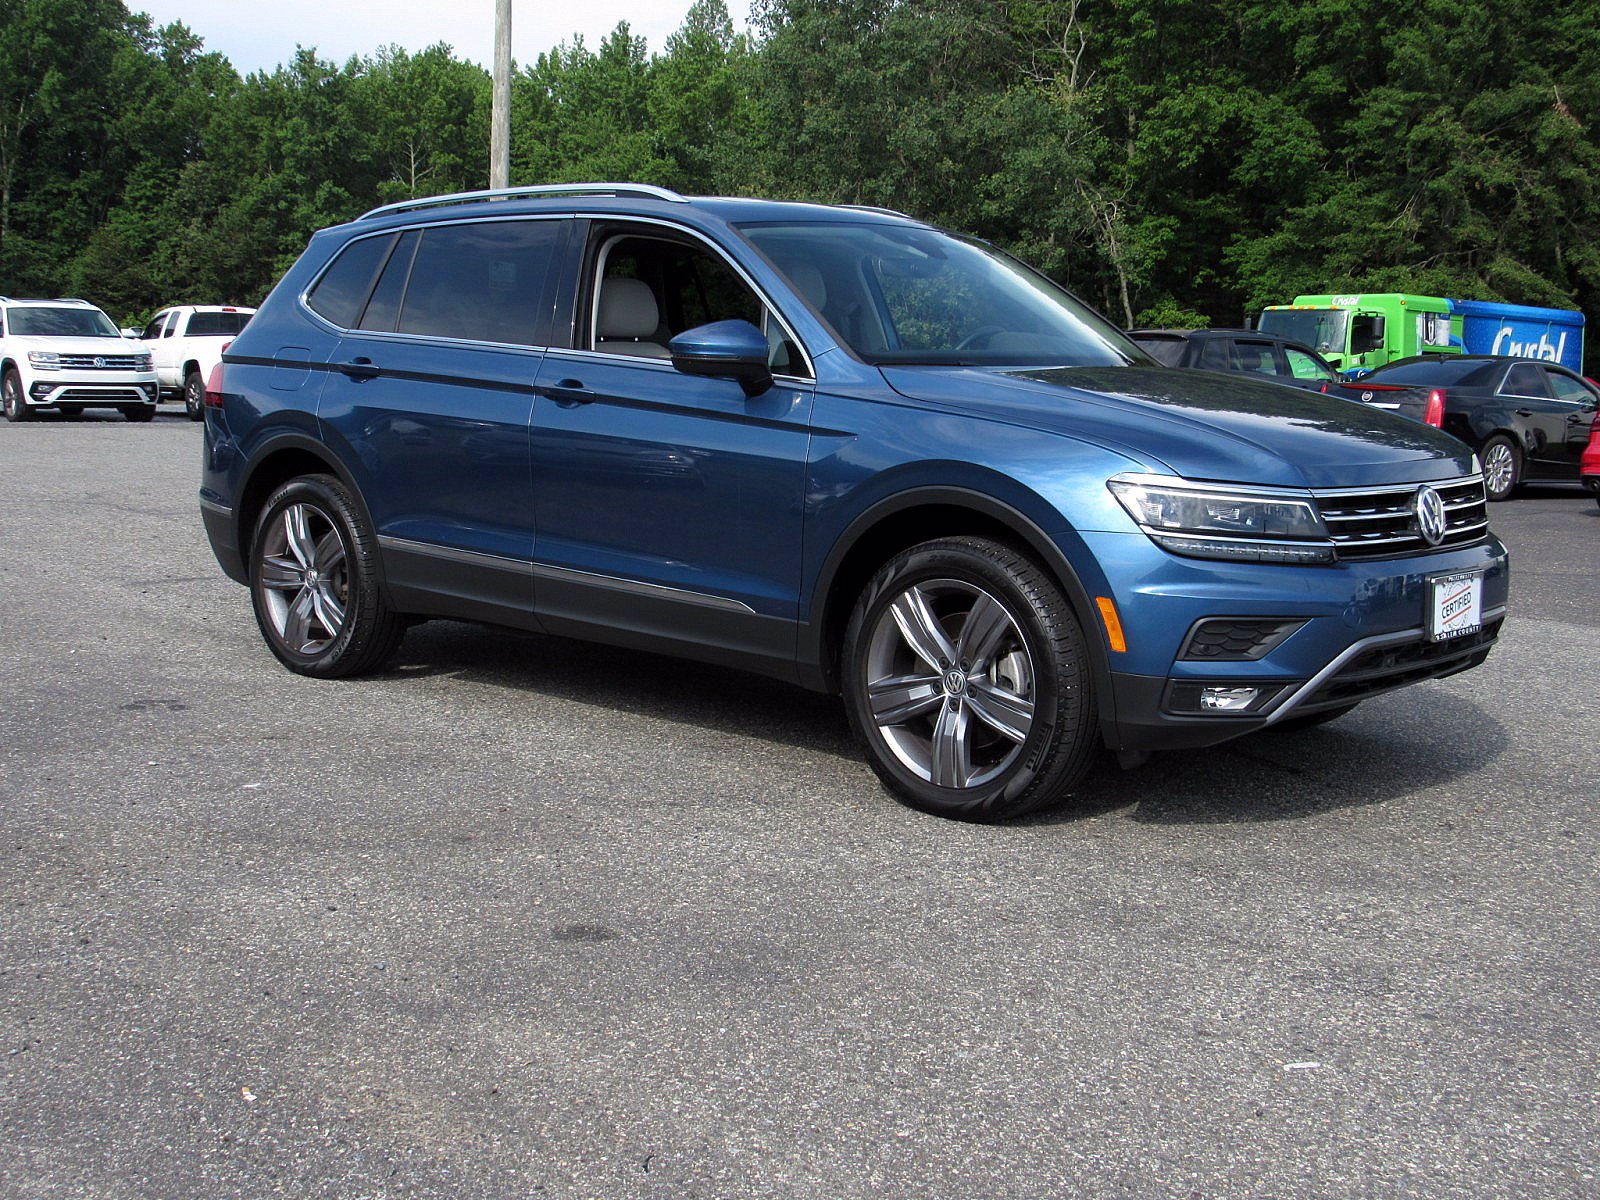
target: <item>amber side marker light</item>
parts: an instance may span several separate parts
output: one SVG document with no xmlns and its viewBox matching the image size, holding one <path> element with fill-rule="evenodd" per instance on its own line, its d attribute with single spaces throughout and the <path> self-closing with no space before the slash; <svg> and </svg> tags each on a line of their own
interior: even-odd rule
<svg viewBox="0 0 1600 1200">
<path fill-rule="evenodd" d="M 1106 630 L 1110 646 L 1113 651 L 1121 653 L 1127 651 L 1127 645 L 1115 606 L 1110 597 L 1096 597 L 1096 603 Z"/>
</svg>

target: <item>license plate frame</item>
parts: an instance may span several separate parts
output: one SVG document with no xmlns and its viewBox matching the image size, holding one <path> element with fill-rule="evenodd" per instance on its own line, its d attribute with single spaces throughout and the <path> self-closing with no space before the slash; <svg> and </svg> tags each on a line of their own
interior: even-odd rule
<svg viewBox="0 0 1600 1200">
<path fill-rule="evenodd" d="M 1482 628 L 1482 604 L 1484 573 L 1480 571 L 1462 571 L 1428 577 L 1425 627 L 1429 641 L 1436 642 L 1448 641 L 1475 633 Z"/>
</svg>

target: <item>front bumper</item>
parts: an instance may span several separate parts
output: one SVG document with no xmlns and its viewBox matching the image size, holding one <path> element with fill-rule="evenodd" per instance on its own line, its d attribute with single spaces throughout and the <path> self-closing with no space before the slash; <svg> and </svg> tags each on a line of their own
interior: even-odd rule
<svg viewBox="0 0 1600 1200">
<path fill-rule="evenodd" d="M 67 372 L 38 372 L 23 388 L 23 399 L 30 407 L 47 408 L 123 407 L 137 405 L 155 405 L 159 398 L 159 387 L 154 373 L 102 372 L 86 375 Z"/>
<path fill-rule="evenodd" d="M 1504 617 L 1509 589 L 1509 563 L 1504 547 L 1492 536 L 1469 547 L 1393 559 L 1343 562 L 1327 567 L 1204 562 L 1173 557 L 1141 535 L 1101 534 L 1084 537 L 1104 571 L 1127 638 L 1128 651 L 1111 654 L 1110 702 L 1102 710 L 1103 735 L 1109 747 L 1123 752 L 1213 745 L 1297 716 L 1339 707 L 1426 679 L 1441 678 L 1477 666 L 1489 655 Z M 1275 619 L 1300 624 L 1260 659 L 1234 661 L 1183 657 L 1184 646 L 1197 623 L 1214 618 Z M 1467 571 L 1483 573 L 1482 626 L 1476 633 L 1446 641 L 1428 641 L 1424 627 L 1430 577 Z M 1192 700 L 1200 687 L 1251 687 L 1267 698 L 1249 712 L 1195 713 Z"/>
</svg>

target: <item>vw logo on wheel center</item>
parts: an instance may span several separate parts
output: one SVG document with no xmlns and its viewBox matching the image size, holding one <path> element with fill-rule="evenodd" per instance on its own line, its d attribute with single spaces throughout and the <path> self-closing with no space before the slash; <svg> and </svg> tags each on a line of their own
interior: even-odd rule
<svg viewBox="0 0 1600 1200">
<path fill-rule="evenodd" d="M 1414 506 L 1420 532 L 1430 546 L 1437 546 L 1445 536 L 1447 522 L 1443 501 L 1432 487 L 1424 485 L 1417 489 Z"/>
</svg>

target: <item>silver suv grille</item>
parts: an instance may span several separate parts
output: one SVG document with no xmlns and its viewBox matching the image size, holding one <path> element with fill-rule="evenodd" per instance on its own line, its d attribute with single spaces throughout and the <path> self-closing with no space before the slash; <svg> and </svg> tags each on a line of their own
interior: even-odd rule
<svg viewBox="0 0 1600 1200">
<path fill-rule="evenodd" d="M 100 356 L 63 354 L 58 357 L 61 368 L 85 369 L 126 370 L 136 369 L 136 355 L 108 355 Z"/>
<path fill-rule="evenodd" d="M 1341 560 L 1391 557 L 1459 547 L 1479 541 L 1487 535 L 1488 525 L 1485 490 L 1481 475 L 1429 483 L 1440 496 L 1446 513 L 1446 532 L 1438 546 L 1430 546 L 1420 531 L 1415 505 L 1419 483 L 1380 488 L 1342 489 L 1316 489 L 1314 495 Z"/>
</svg>

